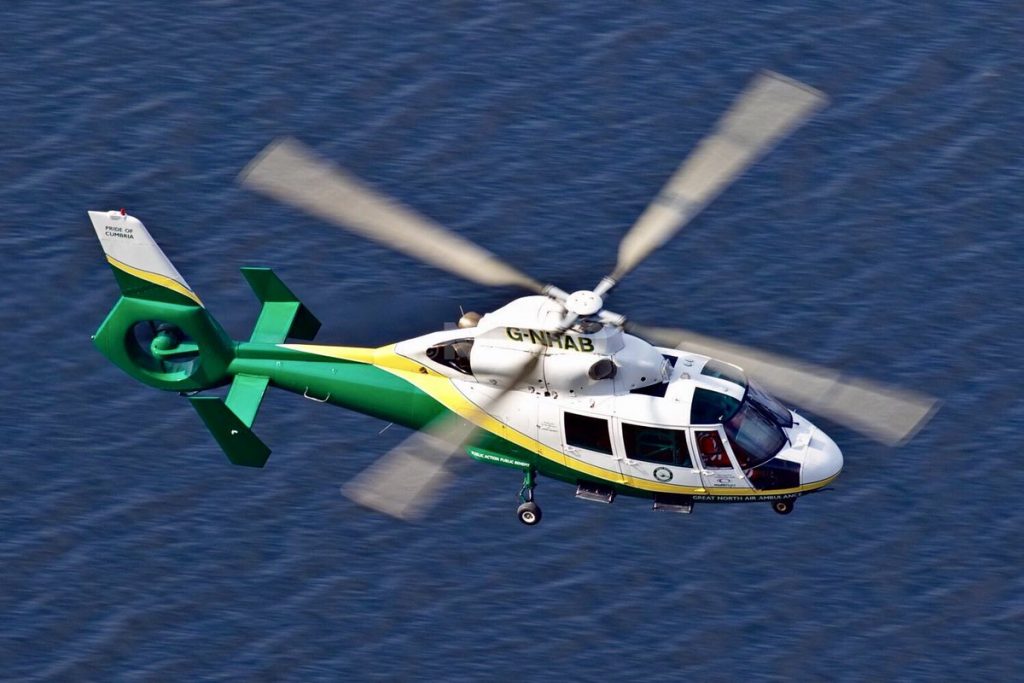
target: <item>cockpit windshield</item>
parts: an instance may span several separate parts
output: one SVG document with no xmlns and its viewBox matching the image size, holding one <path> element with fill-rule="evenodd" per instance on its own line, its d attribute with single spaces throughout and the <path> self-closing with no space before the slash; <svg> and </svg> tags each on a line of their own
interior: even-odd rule
<svg viewBox="0 0 1024 683">
<path fill-rule="evenodd" d="M 781 427 L 792 427 L 791 414 L 776 400 L 750 382 L 745 396 L 738 409 L 730 418 L 723 423 L 727 434 L 741 468 L 748 469 L 760 465 L 774 457 L 787 442 L 787 438 Z"/>
<path fill-rule="evenodd" d="M 750 381 L 747 388 L 746 398 L 752 401 L 769 417 L 777 424 L 781 427 L 790 429 L 793 425 L 792 413 L 776 399 L 754 382 Z"/>
</svg>

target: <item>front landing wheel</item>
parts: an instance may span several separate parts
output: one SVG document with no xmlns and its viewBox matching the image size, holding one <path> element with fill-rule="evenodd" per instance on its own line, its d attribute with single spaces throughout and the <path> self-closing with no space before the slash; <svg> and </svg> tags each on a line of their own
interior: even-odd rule
<svg viewBox="0 0 1024 683">
<path fill-rule="evenodd" d="M 793 499 L 788 499 L 784 500 L 779 500 L 772 502 L 772 509 L 777 513 L 783 515 L 789 514 L 793 511 L 795 500 Z"/>
<path fill-rule="evenodd" d="M 542 514 L 540 507 L 533 501 L 529 501 L 520 505 L 517 511 L 517 515 L 520 521 L 524 524 L 531 526 L 538 524 L 541 520 Z"/>
</svg>

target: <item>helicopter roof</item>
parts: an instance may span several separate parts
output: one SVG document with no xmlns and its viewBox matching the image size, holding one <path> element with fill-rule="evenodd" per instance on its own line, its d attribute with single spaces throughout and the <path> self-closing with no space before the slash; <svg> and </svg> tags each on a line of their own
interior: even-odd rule
<svg viewBox="0 0 1024 683">
<path fill-rule="evenodd" d="M 541 391 L 571 409 L 600 413 L 615 412 L 625 419 L 669 425 L 712 424 L 722 420 L 718 417 L 743 399 L 748 380 L 740 368 L 705 355 L 657 347 L 616 327 L 598 325 L 587 333 L 572 330 L 559 336 L 536 329 L 544 319 L 548 300 L 544 297 L 525 297 L 482 317 L 478 327 L 437 332 L 399 343 L 395 351 L 450 377 L 458 385 L 475 384 L 473 394 L 480 397 L 500 392 L 522 359 L 541 348 L 541 362 L 533 373 L 519 379 L 516 388 L 529 394 Z M 587 373 L 601 358 L 611 360 L 616 366 L 612 376 L 595 379 Z"/>
</svg>

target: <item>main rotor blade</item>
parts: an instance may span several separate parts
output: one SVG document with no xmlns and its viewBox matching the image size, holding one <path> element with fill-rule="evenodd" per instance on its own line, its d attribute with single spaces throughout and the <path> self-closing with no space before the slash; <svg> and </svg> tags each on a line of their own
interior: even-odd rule
<svg viewBox="0 0 1024 683">
<path fill-rule="evenodd" d="M 454 414 L 443 416 L 423 430 L 416 432 L 342 487 L 342 493 L 358 504 L 403 520 L 411 521 L 421 518 L 451 478 L 448 463 L 453 456 L 463 451 L 478 431 L 477 423 L 496 408 L 505 396 L 531 374 L 542 356 L 542 351 L 533 351 L 510 383 L 483 405 L 475 406 L 469 420 Z"/>
<path fill-rule="evenodd" d="M 501 260 L 490 252 L 370 189 L 349 174 L 317 156 L 303 144 L 291 138 L 282 138 L 272 143 L 240 173 L 240 182 L 245 186 L 408 255 L 471 281 L 490 286 L 515 286 L 542 293 L 542 285 Z"/>
<path fill-rule="evenodd" d="M 435 436 L 429 431 L 416 432 L 344 485 L 341 490 L 343 494 L 360 505 L 397 518 L 409 521 L 421 518 L 438 493 L 452 479 L 446 463 L 472 432 L 474 427 L 464 420 L 452 417 L 445 420 L 448 424 L 436 428 L 443 436 Z"/>
<path fill-rule="evenodd" d="M 785 402 L 801 407 L 888 446 L 896 446 L 907 442 L 931 417 L 939 407 L 939 401 L 930 396 L 865 380 L 847 377 L 837 371 L 808 363 L 788 359 L 781 356 L 704 336 L 684 330 L 646 327 L 633 325 L 630 330 L 656 343 L 718 358 L 739 366 L 751 377 Z"/>
<path fill-rule="evenodd" d="M 714 133 L 703 139 L 696 149 L 682 164 L 620 243 L 617 265 L 609 279 L 619 281 L 655 250 L 671 238 L 734 180 L 777 142 L 793 130 L 827 102 L 822 93 L 803 84 L 775 73 L 766 72 L 756 77 L 720 121 Z"/>
</svg>

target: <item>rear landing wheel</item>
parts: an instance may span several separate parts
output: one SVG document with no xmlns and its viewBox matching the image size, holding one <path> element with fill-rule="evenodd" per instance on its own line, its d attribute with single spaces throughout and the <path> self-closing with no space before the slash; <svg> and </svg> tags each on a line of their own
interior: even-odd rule
<svg viewBox="0 0 1024 683">
<path fill-rule="evenodd" d="M 542 514 L 540 507 L 533 501 L 529 501 L 520 505 L 517 511 L 517 515 L 520 521 L 524 524 L 531 526 L 538 524 L 541 520 Z"/>
<path fill-rule="evenodd" d="M 772 508 L 776 513 L 784 515 L 790 514 L 794 508 L 795 500 L 793 499 L 789 499 L 785 500 L 780 500 L 772 502 Z"/>
</svg>

